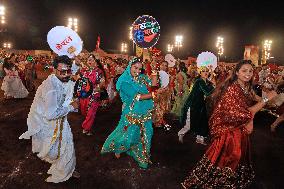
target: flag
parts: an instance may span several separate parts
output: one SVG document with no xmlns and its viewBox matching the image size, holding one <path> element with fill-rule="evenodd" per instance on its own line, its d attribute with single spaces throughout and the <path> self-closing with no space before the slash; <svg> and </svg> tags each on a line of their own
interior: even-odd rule
<svg viewBox="0 0 284 189">
<path fill-rule="evenodd" d="M 96 44 L 96 52 L 100 47 L 100 36 L 98 36 Z"/>
</svg>

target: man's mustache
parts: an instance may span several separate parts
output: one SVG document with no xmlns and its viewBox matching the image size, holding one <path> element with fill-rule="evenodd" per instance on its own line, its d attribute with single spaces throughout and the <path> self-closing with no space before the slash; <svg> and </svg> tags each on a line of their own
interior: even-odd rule
<svg viewBox="0 0 284 189">
<path fill-rule="evenodd" d="M 66 82 L 70 80 L 71 77 L 69 76 L 65 77 L 64 77 L 60 80 L 62 81 L 66 81 Z"/>
</svg>

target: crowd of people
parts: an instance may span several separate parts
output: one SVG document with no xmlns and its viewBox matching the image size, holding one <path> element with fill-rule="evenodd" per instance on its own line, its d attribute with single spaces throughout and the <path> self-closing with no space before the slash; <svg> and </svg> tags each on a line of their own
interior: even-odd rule
<svg viewBox="0 0 284 189">
<path fill-rule="evenodd" d="M 71 176 L 80 177 L 79 173 L 75 171 L 76 161 L 72 132 L 67 119 L 67 114 L 78 110 L 85 118 L 82 124 L 82 134 L 92 135 L 92 128 L 95 124 L 96 114 L 99 108 L 110 107 L 112 102 L 120 97 L 122 104 L 122 111 L 120 120 L 114 131 L 109 135 L 101 149 L 101 154 L 114 153 L 116 158 L 120 158 L 120 153 L 126 153 L 136 161 L 141 169 L 147 169 L 151 162 L 151 141 L 155 127 L 163 127 L 168 131 L 171 127 L 165 120 L 165 114 L 172 114 L 180 124 L 180 130 L 177 134 L 181 144 L 186 133 L 190 131 L 196 136 L 196 142 L 208 146 L 206 153 L 182 183 L 183 188 L 245 188 L 252 182 L 254 175 L 250 159 L 250 146 L 249 137 L 253 130 L 253 119 L 255 114 L 264 108 L 279 116 L 271 126 L 272 132 L 284 119 L 283 96 L 284 68 L 280 67 L 272 69 L 267 65 L 255 67 L 250 60 L 241 60 L 238 64 L 226 65 L 218 65 L 214 71 L 211 67 L 197 67 L 196 63 L 189 64 L 178 60 L 175 66 L 169 68 L 169 63 L 162 59 L 155 59 L 150 63 L 133 56 L 130 60 L 119 59 L 115 60 L 108 57 L 99 57 L 95 54 L 87 53 L 71 59 L 66 56 L 34 56 L 19 54 L 10 54 L 1 52 L 2 70 L 1 74 L 3 80 L 1 89 L 4 91 L 5 99 L 18 98 L 26 98 L 30 92 L 37 90 L 27 119 L 28 131 L 21 135 L 19 139 L 28 139 L 32 136 L 32 152 L 38 153 L 38 157 L 52 164 L 48 172 L 51 176 L 45 181 L 57 183 L 68 180 Z M 90 83 L 93 90 L 86 98 L 80 97 L 74 99 L 74 88 L 76 81 L 85 77 Z M 38 73 L 36 68 L 41 63 L 43 69 L 53 70 L 37 89 L 34 83 Z M 169 76 L 169 85 L 161 87 L 160 71 L 165 71 Z"/>
</svg>

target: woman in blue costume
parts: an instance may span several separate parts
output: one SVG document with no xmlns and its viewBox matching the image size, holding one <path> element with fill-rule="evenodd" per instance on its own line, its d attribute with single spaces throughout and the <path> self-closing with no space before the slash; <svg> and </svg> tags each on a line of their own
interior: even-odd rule
<svg viewBox="0 0 284 189">
<path fill-rule="evenodd" d="M 151 83 L 155 86 L 157 82 L 157 78 L 156 73 L 152 73 L 152 82 L 149 79 L 145 74 L 141 74 L 142 64 L 139 59 L 135 58 L 130 61 L 128 66 L 124 72 L 119 78 L 116 85 L 116 89 L 120 94 L 121 99 L 123 103 L 122 114 L 118 125 L 114 131 L 109 136 L 106 140 L 102 148 L 101 153 L 114 152 L 116 157 L 119 158 L 121 153 L 125 152 L 136 160 L 141 168 L 147 169 L 149 163 L 151 163 L 150 158 L 151 141 L 153 133 L 152 122 L 152 111 L 154 107 L 153 100 L 156 96 L 154 92 L 149 93 L 148 88 L 151 87 Z"/>
</svg>

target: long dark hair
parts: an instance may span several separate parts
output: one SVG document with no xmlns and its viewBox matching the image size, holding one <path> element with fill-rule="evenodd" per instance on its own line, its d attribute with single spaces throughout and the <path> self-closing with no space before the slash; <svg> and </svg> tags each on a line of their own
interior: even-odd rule
<svg viewBox="0 0 284 189">
<path fill-rule="evenodd" d="M 9 58 L 5 58 L 3 62 L 3 71 L 4 69 L 5 68 L 9 70 L 11 70 L 14 66 L 14 64 L 10 62 Z"/>
<path fill-rule="evenodd" d="M 98 68 L 103 72 L 103 75 L 105 79 L 106 81 L 107 79 L 106 75 L 105 70 L 99 59 L 96 58 L 94 54 L 91 54 L 87 57 L 89 58 L 90 57 L 94 58 L 94 59 L 96 62 Z"/>
<path fill-rule="evenodd" d="M 73 66 L 72 65 L 72 62 L 70 58 L 66 55 L 61 55 L 63 56 L 58 56 L 54 58 L 53 62 L 53 66 L 56 70 L 58 68 L 58 64 L 61 63 L 67 65 L 69 67 Z"/>
<path fill-rule="evenodd" d="M 212 101 L 214 108 L 216 104 L 220 99 L 223 94 L 224 94 L 228 87 L 236 81 L 237 81 L 238 77 L 236 73 L 239 71 L 242 66 L 247 64 L 252 65 L 252 61 L 250 60 L 241 60 L 235 67 L 233 70 L 233 71 L 229 77 L 223 82 L 218 85 L 211 96 L 210 97 Z M 248 88 L 251 93 L 252 87 L 252 79 L 247 83 L 249 84 Z"/>
<path fill-rule="evenodd" d="M 187 74 L 187 70 L 186 66 L 184 62 L 179 62 L 178 68 L 180 69 L 177 71 L 181 71 L 185 73 L 186 74 Z"/>
</svg>

